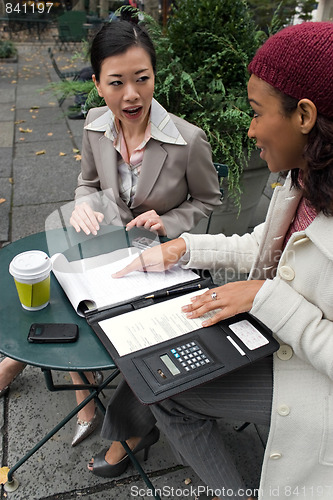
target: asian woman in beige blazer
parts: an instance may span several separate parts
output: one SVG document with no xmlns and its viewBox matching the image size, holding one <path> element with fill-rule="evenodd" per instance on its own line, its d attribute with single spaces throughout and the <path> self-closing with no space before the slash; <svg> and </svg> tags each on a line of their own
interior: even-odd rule
<svg viewBox="0 0 333 500">
<path fill-rule="evenodd" d="M 176 237 L 183 231 L 192 229 L 202 218 L 208 217 L 212 210 L 220 204 L 220 191 L 216 172 L 212 160 L 211 149 L 204 132 L 197 127 L 169 113 L 153 98 L 155 77 L 156 57 L 153 45 L 147 33 L 138 25 L 125 21 L 117 21 L 104 26 L 94 39 L 91 51 L 91 62 L 94 72 L 93 79 L 100 96 L 104 98 L 107 106 L 91 110 L 87 116 L 83 138 L 81 171 L 75 195 L 77 202 L 71 221 L 77 231 L 82 230 L 95 234 L 103 218 L 108 223 L 117 222 L 128 227 L 142 226 L 163 236 Z M 105 194 L 102 210 L 97 209 L 85 198 L 100 192 Z M 105 210 L 105 199 L 110 202 Z"/>
<path fill-rule="evenodd" d="M 220 192 L 217 174 L 212 162 L 211 149 L 202 130 L 184 120 L 170 114 L 153 98 L 156 61 L 154 47 L 147 33 L 140 25 L 126 21 L 113 21 L 102 28 L 93 41 L 91 51 L 91 64 L 94 72 L 93 79 L 100 96 L 104 98 L 107 106 L 90 110 L 87 116 L 83 138 L 81 170 L 75 195 L 76 205 L 71 218 L 71 223 L 78 232 L 82 230 L 88 234 L 97 234 L 101 223 L 121 225 L 126 227 L 141 226 L 158 234 L 172 238 L 192 228 L 220 204 Z M 98 422 L 97 409 L 93 401 L 79 412 L 76 429 L 72 445 L 77 445 L 94 430 Z M 86 391 L 76 391 L 78 404 L 86 395 Z M 81 383 L 79 374 L 71 373 L 74 383 Z M 93 381 L 93 374 L 86 374 L 89 380 Z"/>
<path fill-rule="evenodd" d="M 151 104 L 151 120 L 162 120 L 166 122 L 164 129 L 160 130 L 155 127 L 154 136 L 147 142 L 133 200 L 128 203 L 122 198 L 119 187 L 120 182 L 118 173 L 119 153 L 114 146 L 113 140 L 108 137 L 109 123 L 114 117 L 109 107 L 95 108 L 89 111 L 86 121 L 83 139 L 81 171 L 76 192 L 76 199 L 79 204 L 81 198 L 111 188 L 118 209 L 109 217 L 108 224 L 119 214 L 124 226 L 136 218 L 136 225 L 145 225 L 149 229 L 147 222 L 148 218 L 154 218 L 153 211 L 158 215 L 165 230 L 161 234 L 176 238 L 183 230 L 190 230 L 203 218 L 207 218 L 211 211 L 220 204 L 220 193 L 216 171 L 213 165 L 210 146 L 203 131 L 182 119 L 167 113 L 154 98 Z"/>
</svg>

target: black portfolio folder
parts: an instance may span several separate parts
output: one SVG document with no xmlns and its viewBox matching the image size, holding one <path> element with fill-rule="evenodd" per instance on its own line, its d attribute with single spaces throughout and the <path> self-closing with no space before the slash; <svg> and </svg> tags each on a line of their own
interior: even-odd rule
<svg viewBox="0 0 333 500">
<path fill-rule="evenodd" d="M 152 404 L 236 370 L 271 354 L 279 348 L 278 342 L 274 339 L 270 330 L 253 316 L 248 313 L 243 313 L 222 321 L 210 327 L 202 328 L 161 343 L 121 356 L 101 327 L 100 322 L 111 317 L 146 307 L 165 300 L 169 300 L 168 296 L 151 298 L 143 298 L 135 299 L 131 303 L 114 307 L 100 312 L 85 312 L 86 319 L 108 351 L 134 393 L 143 404 Z M 199 278 L 193 282 L 183 287 L 197 285 L 203 288 L 215 286 L 210 279 Z"/>
<path fill-rule="evenodd" d="M 146 310 L 149 318 L 149 307 L 172 299 L 176 288 L 181 295 L 188 295 L 190 290 L 196 294 L 200 289 L 215 287 L 209 274 L 197 273 L 198 277 L 164 290 L 148 293 L 154 297 L 137 296 L 128 302 L 112 306 L 106 306 L 104 310 L 90 309 L 86 301 L 86 310 L 81 310 L 89 324 L 96 333 L 140 401 L 145 404 L 151 404 L 224 375 L 271 354 L 278 349 L 279 345 L 268 328 L 247 312 L 220 322 L 214 326 L 197 329 L 174 338 L 121 356 L 99 323 L 115 316 L 124 317 L 122 326 L 126 324 L 126 318 L 137 310 Z M 52 254 L 61 253 L 71 262 L 134 247 L 143 248 L 160 242 L 158 237 L 152 241 L 153 237 L 150 231 L 135 227 L 128 231 L 123 227 L 107 225 L 100 228 L 98 236 L 87 236 L 82 231 L 78 234 L 71 226 L 65 230 L 62 238 L 54 238 L 53 232 L 49 233 L 48 246 L 53 249 Z M 145 317 L 142 322 L 142 328 L 145 329 Z"/>
</svg>

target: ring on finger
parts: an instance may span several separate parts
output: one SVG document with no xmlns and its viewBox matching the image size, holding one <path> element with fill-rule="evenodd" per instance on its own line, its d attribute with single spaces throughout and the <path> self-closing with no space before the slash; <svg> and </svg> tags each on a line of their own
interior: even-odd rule
<svg viewBox="0 0 333 500">
<path fill-rule="evenodd" d="M 215 292 L 214 291 L 211 295 L 212 300 L 217 300 L 217 293 Z"/>
</svg>

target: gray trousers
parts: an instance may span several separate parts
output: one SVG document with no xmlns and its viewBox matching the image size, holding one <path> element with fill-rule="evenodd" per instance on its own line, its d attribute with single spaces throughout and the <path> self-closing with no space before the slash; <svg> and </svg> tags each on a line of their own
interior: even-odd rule
<svg viewBox="0 0 333 500">
<path fill-rule="evenodd" d="M 270 356 L 251 365 L 157 404 L 145 406 L 138 401 L 126 383 L 122 382 L 118 387 L 108 406 L 102 429 L 102 436 L 108 439 L 118 441 L 125 440 L 132 436 L 146 436 L 156 423 L 186 464 L 190 465 L 203 482 L 214 491 L 233 490 L 233 499 L 247 498 L 236 492 L 246 488 L 229 452 L 227 451 L 217 424 L 217 419 L 222 418 L 232 421 L 243 421 L 269 425 L 271 412 L 273 381 L 272 357 Z"/>
</svg>

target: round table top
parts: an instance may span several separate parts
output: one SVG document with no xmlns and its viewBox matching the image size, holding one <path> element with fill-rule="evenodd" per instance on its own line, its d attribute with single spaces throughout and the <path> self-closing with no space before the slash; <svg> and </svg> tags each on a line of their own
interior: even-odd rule
<svg viewBox="0 0 333 500">
<path fill-rule="evenodd" d="M 54 246 L 55 242 L 61 246 L 64 241 L 64 230 L 51 230 L 46 236 L 45 232 L 32 235 L 16 241 L 0 249 L 0 269 L 1 273 L 0 290 L 0 352 L 5 355 L 28 364 L 50 369 L 60 370 L 85 371 L 116 368 L 112 359 L 96 335 L 87 323 L 85 319 L 77 314 L 52 272 L 51 275 L 51 296 L 49 305 L 40 311 L 28 311 L 23 309 L 19 301 L 14 281 L 9 272 L 9 265 L 14 256 L 21 252 L 35 249 L 44 251 L 50 255 L 50 246 Z M 79 327 L 79 339 L 73 343 L 37 344 L 28 342 L 27 336 L 32 323 L 76 323 Z M 119 228 L 117 232 L 108 232 L 103 236 L 110 252 L 116 240 L 118 248 L 123 248 L 128 240 L 128 235 L 124 236 L 124 231 Z M 90 238 L 87 242 L 85 255 L 92 253 L 91 248 L 101 247 L 97 237 L 94 241 Z M 69 251 L 74 249 L 76 245 L 72 245 Z M 82 249 L 79 244 L 80 251 L 82 257 Z"/>
</svg>

